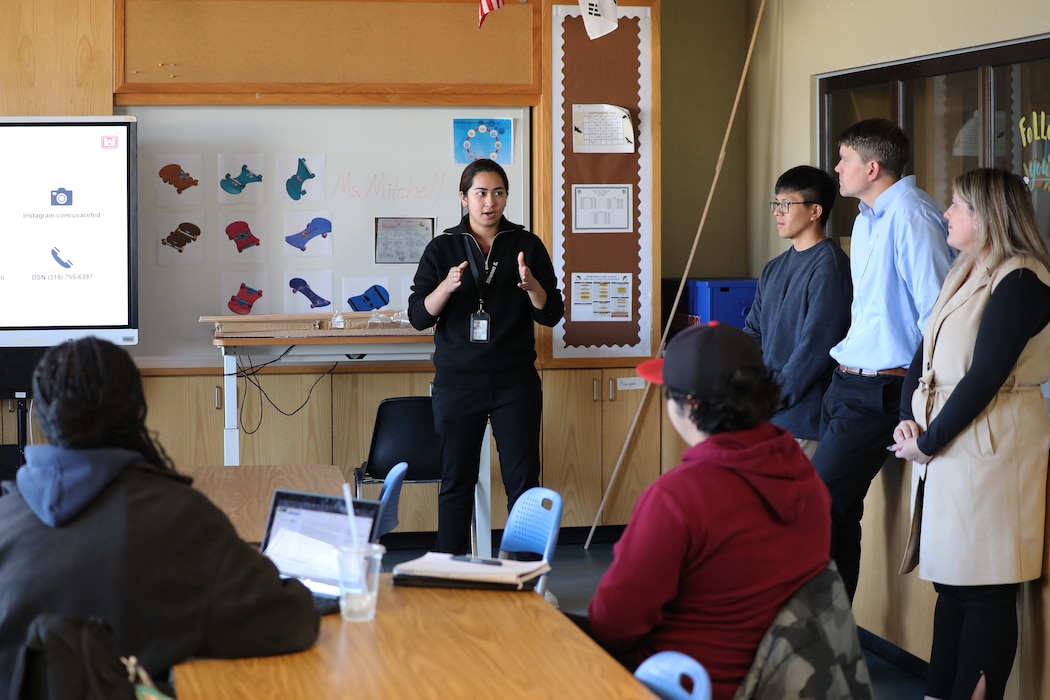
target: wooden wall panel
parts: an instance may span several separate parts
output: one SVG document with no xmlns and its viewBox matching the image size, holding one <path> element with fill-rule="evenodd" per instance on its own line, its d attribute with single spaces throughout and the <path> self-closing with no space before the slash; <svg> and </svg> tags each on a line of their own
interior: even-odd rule
<svg viewBox="0 0 1050 700">
<path fill-rule="evenodd" d="M 334 96 L 351 93 L 420 94 L 467 97 L 490 104 L 496 95 L 539 95 L 538 9 L 535 4 L 510 3 L 487 16 L 483 28 L 477 28 L 477 0 L 399 0 L 376 2 L 353 0 L 298 1 L 292 0 L 117 0 L 118 45 L 117 93 L 132 94 L 187 93 L 313 93 Z"/>
<path fill-rule="evenodd" d="M 0 4 L 0 115 L 108 115 L 112 113 L 113 6 L 106 0 L 6 0 Z"/>
</svg>

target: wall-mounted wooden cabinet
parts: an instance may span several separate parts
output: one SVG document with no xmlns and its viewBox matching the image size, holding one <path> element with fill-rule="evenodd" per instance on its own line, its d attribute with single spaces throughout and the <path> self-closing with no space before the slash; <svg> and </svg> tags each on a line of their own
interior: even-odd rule
<svg viewBox="0 0 1050 700">
<path fill-rule="evenodd" d="M 336 0 L 325 2 L 286 0 L 119 0 L 115 1 L 115 103 L 120 104 L 282 104 L 475 104 L 483 94 L 485 104 L 537 104 L 540 92 L 540 3 L 509 3 L 486 19 L 482 31 L 477 28 L 477 0 Z M 478 56 L 498 57 L 498 69 L 478 62 Z"/>
<path fill-rule="evenodd" d="M 561 492 L 564 502 L 563 527 L 588 526 L 592 524 L 645 391 L 632 369 L 548 370 L 543 372 L 544 400 L 543 436 L 543 485 Z M 650 391 L 605 507 L 600 524 L 609 525 L 625 524 L 640 492 L 660 475 L 660 432 L 661 416 L 658 392 Z"/>
<path fill-rule="evenodd" d="M 332 464 L 331 377 L 324 377 L 313 386 L 318 377 L 315 373 L 256 375 L 266 396 L 255 387 L 246 390 L 243 379 L 238 393 L 242 400 L 238 414 L 241 431 L 241 464 Z M 215 465 L 223 463 L 223 411 L 220 375 L 148 376 L 144 378 L 144 389 L 148 408 L 147 423 L 176 465 Z"/>
<path fill-rule="evenodd" d="M 147 406 L 146 425 L 177 466 L 222 464 L 223 417 L 221 387 L 222 379 L 219 375 L 197 376 L 149 376 L 142 378 Z"/>
<path fill-rule="evenodd" d="M 253 386 L 239 388 L 242 404 L 238 412 L 241 429 L 241 464 L 336 464 L 348 479 L 367 457 L 377 403 L 390 396 L 429 395 L 432 371 L 335 373 L 318 380 L 317 372 L 263 374 L 258 377 L 269 401 Z M 633 370 L 552 370 L 544 372 L 544 414 L 542 432 L 543 484 L 562 492 L 565 504 L 563 527 L 591 526 L 644 391 L 617 385 L 625 379 L 637 387 Z M 177 466 L 222 464 L 223 418 L 219 375 L 148 376 L 143 378 L 148 408 L 147 423 Z M 659 476 L 661 408 L 658 392 L 651 392 L 600 524 L 625 524 L 639 492 Z M 399 532 L 427 532 L 437 530 L 437 484 L 416 484 L 403 488 Z M 506 521 L 506 495 L 503 488 L 496 445 L 490 444 L 492 528 L 501 529 Z M 378 486 L 367 487 L 366 497 L 378 497 Z M 270 401 L 287 414 L 302 405 L 292 416 L 283 415 Z"/>
</svg>

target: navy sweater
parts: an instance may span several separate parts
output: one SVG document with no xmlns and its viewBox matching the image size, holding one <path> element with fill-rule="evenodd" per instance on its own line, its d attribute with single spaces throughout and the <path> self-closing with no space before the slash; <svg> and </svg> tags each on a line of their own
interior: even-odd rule
<svg viewBox="0 0 1050 700">
<path fill-rule="evenodd" d="M 818 439 L 822 397 L 831 379 L 835 363 L 829 354 L 830 349 L 844 337 L 849 327 L 852 292 L 849 259 L 834 240 L 826 239 L 800 253 L 792 248 L 767 263 L 758 282 L 754 304 L 746 319 L 744 330 L 759 343 L 766 364 L 778 374 L 782 390 L 782 406 L 771 422 L 789 431 L 798 439 Z"/>
</svg>

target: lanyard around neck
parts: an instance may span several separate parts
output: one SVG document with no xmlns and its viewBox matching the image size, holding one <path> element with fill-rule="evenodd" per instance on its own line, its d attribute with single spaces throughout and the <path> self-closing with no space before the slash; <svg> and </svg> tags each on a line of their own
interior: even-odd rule
<svg viewBox="0 0 1050 700">
<path fill-rule="evenodd" d="M 466 233 L 462 239 L 472 275 L 478 288 L 479 301 L 479 305 L 483 304 L 485 294 L 495 272 L 497 262 L 493 262 L 490 269 L 486 258 L 485 270 L 488 276 L 483 277 L 474 250 L 477 247 L 480 254 L 480 246 L 472 246 L 471 243 L 473 237 Z M 495 240 L 493 240 L 493 245 L 490 246 L 489 255 L 491 255 L 494 247 Z"/>
</svg>

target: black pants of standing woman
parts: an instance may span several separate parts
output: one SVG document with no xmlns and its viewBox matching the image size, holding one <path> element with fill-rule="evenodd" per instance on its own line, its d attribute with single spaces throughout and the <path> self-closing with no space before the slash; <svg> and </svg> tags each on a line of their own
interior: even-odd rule
<svg viewBox="0 0 1050 700">
<path fill-rule="evenodd" d="M 480 453 L 486 422 L 490 422 L 498 451 L 502 477 L 508 500 L 508 512 L 518 497 L 528 489 L 539 485 L 540 465 L 540 444 L 539 440 L 542 406 L 542 392 L 538 376 L 534 380 L 508 386 L 489 385 L 469 388 L 433 388 L 435 428 L 441 440 L 442 481 L 439 493 L 437 551 L 459 554 L 468 553 L 470 546 L 470 526 L 474 502 L 474 488 L 478 480 Z"/>
<path fill-rule="evenodd" d="M 953 586 L 934 583 L 938 596 L 935 609 L 933 642 L 927 680 L 926 694 L 930 697 L 946 700 L 969 700 L 981 675 L 985 677 L 985 700 L 1002 700 L 1015 655 L 1018 631 L 1016 613 L 1016 603 L 1019 584 L 975 586 Z"/>
</svg>

